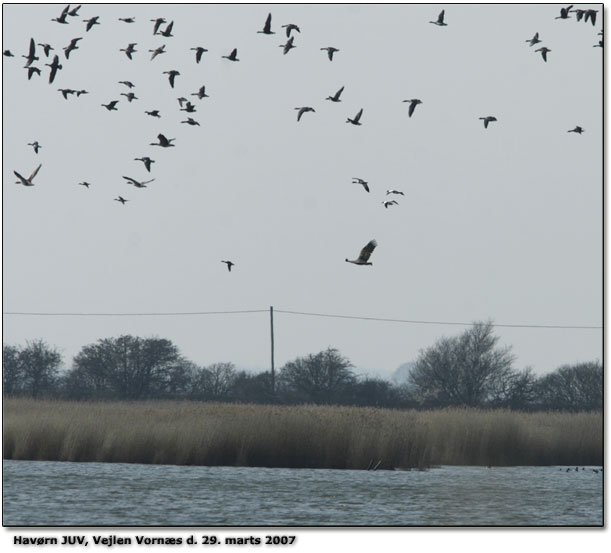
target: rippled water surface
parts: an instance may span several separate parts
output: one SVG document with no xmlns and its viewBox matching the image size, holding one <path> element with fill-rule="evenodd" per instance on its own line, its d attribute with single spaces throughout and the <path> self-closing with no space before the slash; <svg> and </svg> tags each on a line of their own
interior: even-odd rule
<svg viewBox="0 0 611 553">
<path fill-rule="evenodd" d="M 446 466 L 425 471 L 359 471 L 139 465 L 133 464 L 3 461 L 3 525 L 124 526 L 336 526 L 422 526 L 485 525 L 520 526 L 559 525 L 578 526 L 602 524 L 603 473 L 594 473 L 593 467 L 567 472 L 565 467 L 518 467 L 496 468 Z"/>
</svg>

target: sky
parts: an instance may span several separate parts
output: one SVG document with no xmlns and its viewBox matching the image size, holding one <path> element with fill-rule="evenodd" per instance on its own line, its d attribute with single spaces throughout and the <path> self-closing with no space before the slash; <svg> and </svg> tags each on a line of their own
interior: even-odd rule
<svg viewBox="0 0 611 553">
<path fill-rule="evenodd" d="M 496 327 L 500 345 L 513 347 L 516 368 L 546 374 L 563 364 L 602 359 L 602 329 L 537 328 L 532 325 L 601 327 L 603 308 L 602 48 L 595 48 L 602 27 L 600 3 L 579 6 L 600 10 L 596 24 L 556 19 L 561 5 L 447 5 L 444 26 L 432 25 L 443 5 L 84 5 L 66 26 L 55 22 L 64 5 L 4 5 L 2 11 L 3 46 L 16 56 L 3 58 L 3 344 L 21 344 L 40 337 L 61 351 L 66 368 L 81 348 L 100 339 L 128 334 L 169 338 L 198 366 L 227 360 L 247 370 L 267 370 L 270 365 L 270 306 L 274 306 L 275 369 L 294 358 L 334 346 L 354 364 L 356 374 L 386 377 L 442 337 L 463 332 L 473 320 L 526 327 Z M 41 75 L 28 80 L 23 58 L 31 38 L 53 46 L 63 66 L 51 85 L 42 48 L 36 50 Z M 378 243 L 367 267 L 348 264 L 372 238 Z M 154 36 L 152 18 L 174 21 L 172 37 Z M 31 188 L 17 184 L 13 171 L 26 175 L 42 164 Z M 299 25 L 291 52 L 283 54 L 288 22 Z M 390 209 L 382 206 L 388 188 L 405 192 Z M 159 133 L 175 140 L 173 149 L 151 146 Z M 188 114 L 179 110 L 178 96 L 190 99 L 198 111 Z M 133 81 L 136 99 L 128 103 L 121 80 Z M 85 89 L 89 93 L 64 99 L 58 88 Z M 83 38 L 67 60 L 62 49 L 77 36 Z M 155 181 L 138 190 L 123 177 Z M 294 314 L 281 311 L 362 317 L 353 319 Z M 83 20 L 99 15 L 99 23 L 86 33 Z M 421 99 L 412 117 L 403 99 Z M 90 313 L 86 316 L 6 314 L 15 313 Z M 271 12 L 273 35 L 259 33 Z M 352 182 L 354 176 L 368 180 L 370 193 Z M 132 61 L 119 50 L 137 42 Z M 136 157 L 154 158 L 150 174 Z M 198 65 L 191 47 L 207 48 Z M 179 70 L 173 89 L 164 71 Z M 341 103 L 325 100 L 343 86 Z M 346 124 L 362 108 L 361 126 Z M 163 45 L 167 51 L 152 60 L 149 51 Z M 538 32 L 542 42 L 532 47 L 525 41 Z M 298 121 L 296 107 L 314 107 Z M 223 59 L 237 47 L 239 63 Z M 339 48 L 331 62 L 323 46 Z M 204 84 L 209 98 L 192 96 Z M 496 116 L 486 130 L 479 117 Z M 119 99 L 116 112 L 100 106 Z M 43 146 L 37 155 L 28 144 L 36 140 Z M 550 47 L 546 63 L 536 48 Z M 149 117 L 143 111 L 158 109 L 162 118 Z M 566 132 L 579 125 L 586 130 L 582 135 Z M 200 126 L 181 124 L 190 115 Z M 135 24 L 123 23 L 118 17 L 135 17 Z M 252 313 L 191 314 L 256 310 Z M 236 263 L 230 273 L 221 259 Z"/>
</svg>

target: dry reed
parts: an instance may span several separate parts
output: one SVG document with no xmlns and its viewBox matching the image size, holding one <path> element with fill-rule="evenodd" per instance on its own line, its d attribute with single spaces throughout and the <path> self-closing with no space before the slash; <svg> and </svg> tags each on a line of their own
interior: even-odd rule
<svg viewBox="0 0 611 553">
<path fill-rule="evenodd" d="M 503 410 L 449 409 L 426 411 L 320 406 L 279 406 L 178 402 L 66 402 L 8 398 L 3 401 L 3 443 L 5 459 L 145 463 L 157 464 L 247 466 L 306 468 L 363 469 L 381 461 L 379 468 L 423 468 L 432 465 L 601 465 L 603 453 L 602 413 L 526 413 Z"/>
</svg>

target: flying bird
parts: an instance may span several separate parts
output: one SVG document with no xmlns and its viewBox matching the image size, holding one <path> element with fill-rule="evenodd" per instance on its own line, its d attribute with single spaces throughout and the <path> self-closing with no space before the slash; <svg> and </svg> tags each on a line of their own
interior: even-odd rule
<svg viewBox="0 0 611 553">
<path fill-rule="evenodd" d="M 82 37 L 78 37 L 80 38 L 76 38 L 72 39 L 69 45 L 63 48 L 65 55 L 66 59 L 69 59 L 69 56 L 70 52 L 78 48 L 77 44 L 79 40 L 82 40 Z"/>
<path fill-rule="evenodd" d="M 307 106 L 303 107 L 297 107 L 293 109 L 298 110 L 297 121 L 300 121 L 301 118 L 304 113 L 309 112 L 315 112 L 314 108 Z"/>
<path fill-rule="evenodd" d="M 361 125 L 360 121 L 363 111 L 362 107 L 360 110 L 353 119 L 347 118 L 346 123 L 351 123 L 354 125 Z"/>
<path fill-rule="evenodd" d="M 147 51 L 152 52 L 151 60 L 152 60 L 158 55 L 163 53 L 167 53 L 165 51 L 165 45 L 163 45 L 153 50 L 149 50 Z"/>
<path fill-rule="evenodd" d="M 566 132 L 573 132 L 579 134 L 583 134 L 581 133 L 585 132 L 585 128 L 584 130 L 581 126 L 576 126 L 575 128 L 568 131 Z"/>
<path fill-rule="evenodd" d="M 53 82 L 56 75 L 57 71 L 63 68 L 63 66 L 59 63 L 59 59 L 58 55 L 55 55 L 53 60 L 51 64 L 45 64 L 45 65 L 50 67 L 49 82 L 50 85 Z"/>
<path fill-rule="evenodd" d="M 95 16 L 87 20 L 82 20 L 87 23 L 86 28 L 86 32 L 87 32 L 95 25 L 99 25 L 100 23 L 98 22 L 99 18 L 99 16 Z"/>
<path fill-rule="evenodd" d="M 203 53 L 208 51 L 208 50 L 202 47 L 198 46 L 199 47 L 190 48 L 190 50 L 192 50 L 196 52 L 196 63 L 200 63 Z"/>
<path fill-rule="evenodd" d="M 573 7 L 573 5 L 571 5 L 565 8 L 561 8 L 560 15 L 555 18 L 556 19 L 566 19 L 570 18 L 570 11 Z"/>
<path fill-rule="evenodd" d="M 418 99 L 413 99 L 409 100 L 405 100 L 402 102 L 408 102 L 410 103 L 408 113 L 409 117 L 411 118 L 417 105 L 422 103 L 422 101 Z"/>
<path fill-rule="evenodd" d="M 58 18 L 54 18 L 50 21 L 55 21 L 62 24 L 69 24 L 66 20 L 67 15 L 68 17 L 68 13 L 70 6 L 71 5 L 67 5 L 63 10 Z"/>
<path fill-rule="evenodd" d="M 488 124 L 491 122 L 497 121 L 496 117 L 492 116 L 488 116 L 484 117 L 481 117 L 478 119 L 483 120 L 485 129 L 486 128 L 488 128 Z"/>
<path fill-rule="evenodd" d="M 33 180 L 36 175 L 41 167 L 41 163 L 32 173 L 27 179 L 25 178 L 16 171 L 14 171 L 14 173 L 19 179 L 20 180 L 15 182 L 18 184 L 20 183 L 26 186 L 34 186 Z"/>
<path fill-rule="evenodd" d="M 38 43 L 37 45 L 43 48 L 44 54 L 45 52 L 45 57 L 49 57 L 49 54 L 51 50 L 55 50 L 54 49 L 51 45 L 44 43 Z"/>
<path fill-rule="evenodd" d="M 385 201 L 382 202 L 382 203 L 386 209 L 390 206 L 393 205 L 399 205 L 397 201 L 395 200 L 390 200 L 392 201 L 387 200 Z"/>
<path fill-rule="evenodd" d="M 180 122 L 183 123 L 185 123 L 190 125 L 192 126 L 196 126 L 194 125 L 200 126 L 199 122 L 196 121 L 190 117 L 186 120 Z"/>
<path fill-rule="evenodd" d="M 79 5 L 72 9 L 73 10 L 68 11 L 68 15 L 74 17 L 78 16 L 78 12 L 81 7 L 81 5 Z M 68 7 L 69 9 L 69 6 Z"/>
<path fill-rule="evenodd" d="M 370 192 L 370 190 L 368 186 L 368 182 L 360 178 L 354 177 L 352 179 L 352 183 L 355 184 L 361 184 L 366 191 L 366 192 Z"/>
<path fill-rule="evenodd" d="M 165 148 L 168 147 L 174 147 L 175 145 L 170 143 L 176 139 L 174 138 L 170 139 L 166 138 L 163 134 L 158 134 L 158 138 L 159 142 L 157 143 L 150 143 L 150 145 L 155 145 L 160 146 Z"/>
<path fill-rule="evenodd" d="M 283 48 L 283 54 L 286 55 L 292 48 L 296 48 L 296 47 L 293 43 L 294 37 L 290 37 L 284 45 L 280 45 L 278 46 Z"/>
<path fill-rule="evenodd" d="M 151 111 L 145 111 L 145 115 L 146 114 L 150 116 L 159 118 L 161 117 L 159 111 L 160 110 L 153 110 Z"/>
<path fill-rule="evenodd" d="M 231 261 L 223 260 L 221 262 L 226 264 L 229 272 L 231 272 L 231 268 L 236 264 Z"/>
<path fill-rule="evenodd" d="M 447 25 L 444 21 L 445 14 L 445 10 L 442 10 L 438 16 L 437 20 L 435 21 L 430 21 L 428 22 L 439 26 L 447 26 Z"/>
<path fill-rule="evenodd" d="M 230 54 L 229 56 L 222 56 L 222 58 L 225 58 L 231 61 L 240 61 L 237 57 L 237 48 L 234 48 Z"/>
<path fill-rule="evenodd" d="M 124 95 L 130 103 L 135 99 L 139 99 L 138 98 L 133 92 L 128 92 L 130 93 L 122 93 L 119 95 Z"/>
<path fill-rule="evenodd" d="M 114 100 L 106 104 L 102 104 L 100 105 L 104 107 L 109 111 L 114 111 L 112 110 L 118 111 L 116 107 L 116 105 L 118 102 L 118 100 Z"/>
<path fill-rule="evenodd" d="M 171 37 L 175 36 L 171 34 L 172 29 L 173 27 L 174 21 L 171 21 L 168 25 L 165 30 L 161 31 L 158 33 L 165 37 Z"/>
<path fill-rule="evenodd" d="M 542 58 L 543 58 L 546 63 L 547 61 L 547 53 L 552 51 L 550 49 L 546 47 L 542 47 L 534 51 L 537 52 L 541 52 Z"/>
<path fill-rule="evenodd" d="M 339 49 L 332 47 L 324 47 L 319 50 L 326 50 L 330 61 L 333 61 L 333 57 L 334 53 L 339 51 Z"/>
<path fill-rule="evenodd" d="M 130 81 L 118 81 L 119 84 L 122 84 L 126 86 L 130 89 L 136 86 Z"/>
<path fill-rule="evenodd" d="M 405 194 L 401 191 L 393 189 L 391 189 L 386 191 L 386 195 L 394 194 L 399 195 L 403 195 Z"/>
<path fill-rule="evenodd" d="M 13 53 L 8 49 L 3 51 L 3 55 L 7 57 L 15 57 Z"/>
<path fill-rule="evenodd" d="M 331 101 L 334 102 L 341 102 L 340 97 L 344 89 L 344 86 L 343 86 L 332 96 L 328 96 L 326 99 Z"/>
<path fill-rule="evenodd" d="M 268 34 L 275 34 L 271 29 L 271 23 L 272 17 L 271 13 L 269 13 L 266 19 L 263 30 L 259 31 L 257 31 L 257 33 Z"/>
<path fill-rule="evenodd" d="M 154 160 L 147 156 L 139 158 L 134 158 L 134 160 L 138 160 L 143 162 L 148 172 L 150 172 L 151 168 L 151 164 L 155 162 Z"/>
<path fill-rule="evenodd" d="M 38 154 L 39 149 L 42 147 L 37 140 L 32 143 L 28 143 L 27 145 L 32 146 L 36 154 Z"/>
<path fill-rule="evenodd" d="M 87 187 L 85 188 L 89 188 L 90 185 L 91 184 L 86 181 L 78 183 L 78 185 L 81 185 Z"/>
<path fill-rule="evenodd" d="M 163 74 L 168 74 L 169 82 L 172 88 L 174 88 L 175 78 L 176 76 L 180 75 L 180 72 L 176 70 L 171 70 L 167 71 L 164 71 Z"/>
<path fill-rule="evenodd" d="M 155 18 L 157 19 L 152 19 L 149 21 L 154 22 L 153 36 L 154 35 L 158 34 L 158 31 L 161 25 L 162 24 L 167 22 L 164 18 Z"/>
<path fill-rule="evenodd" d="M 26 67 L 27 67 L 33 63 L 35 61 L 40 59 L 35 54 L 36 46 L 35 42 L 33 38 L 31 38 L 29 47 L 29 51 L 27 55 L 21 55 L 27 60 L 25 68 Z"/>
<path fill-rule="evenodd" d="M 114 199 L 114 200 L 119 202 L 123 204 L 124 205 L 128 200 L 125 199 L 121 196 L 117 196 L 119 197 Z"/>
<path fill-rule="evenodd" d="M 196 112 L 196 109 L 194 105 L 190 101 L 186 101 L 185 107 L 184 108 L 180 108 L 180 111 L 184 111 L 188 113 L 191 113 Z"/>
<path fill-rule="evenodd" d="M 70 94 L 74 94 L 76 91 L 72 89 L 63 89 L 61 88 L 57 90 L 61 92 L 64 99 L 68 99 L 68 95 Z"/>
<path fill-rule="evenodd" d="M 589 9 L 585 11 L 584 23 L 585 22 L 587 22 L 589 18 L 593 26 L 595 25 L 596 21 L 597 10 Z"/>
<path fill-rule="evenodd" d="M 357 259 L 353 260 L 345 259 L 346 262 L 352 263 L 358 265 L 372 265 L 372 262 L 368 261 L 377 244 L 376 239 L 370 241 L 367 245 L 363 247 Z"/>
<path fill-rule="evenodd" d="M 130 177 L 124 176 L 122 177 L 135 187 L 138 188 L 143 188 L 147 186 L 145 185 L 155 180 L 154 178 L 147 181 L 138 181 Z"/>
<path fill-rule="evenodd" d="M 41 75 L 41 70 L 38 68 L 34 66 L 24 66 L 28 71 L 28 80 L 30 80 L 33 74 L 36 74 Z"/>
<path fill-rule="evenodd" d="M 129 43 L 127 47 L 119 50 L 125 52 L 125 53 L 130 60 L 133 59 L 132 54 L 137 51 L 134 47 L 138 44 L 136 43 Z"/>
<path fill-rule="evenodd" d="M 119 21 L 122 21 L 126 23 L 133 23 L 135 22 L 135 18 L 133 17 L 129 17 L 127 18 L 118 18 Z"/>
<path fill-rule="evenodd" d="M 201 99 L 205 97 L 210 97 L 206 94 L 205 89 L 205 85 L 203 86 L 201 86 L 199 90 L 197 92 L 190 94 L 193 95 L 198 96 L 199 99 Z"/>
<path fill-rule="evenodd" d="M 286 36 L 289 37 L 291 36 L 291 31 L 295 31 L 300 33 L 300 29 L 297 25 L 290 23 L 292 24 L 286 24 L 281 27 L 286 29 Z"/>
<path fill-rule="evenodd" d="M 528 42 L 531 47 L 540 42 L 542 41 L 539 38 L 539 34 L 537 31 L 534 36 L 530 39 L 528 39 L 524 42 Z"/>
</svg>

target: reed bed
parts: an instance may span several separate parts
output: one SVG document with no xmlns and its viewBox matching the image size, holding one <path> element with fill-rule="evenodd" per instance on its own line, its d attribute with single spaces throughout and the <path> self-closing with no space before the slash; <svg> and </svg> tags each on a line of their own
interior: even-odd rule
<svg viewBox="0 0 611 553">
<path fill-rule="evenodd" d="M 362 469 L 379 463 L 379 469 L 402 468 L 425 468 L 432 465 L 593 465 L 602 463 L 603 453 L 602 413 L 526 413 L 503 410 L 449 409 L 426 411 L 304 405 L 290 406 L 179 402 L 69 402 L 8 398 L 3 401 L 3 450 L 5 459 L 221 466 L 243 466 L 307 468 Z"/>
</svg>

